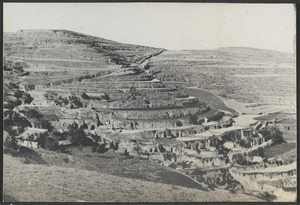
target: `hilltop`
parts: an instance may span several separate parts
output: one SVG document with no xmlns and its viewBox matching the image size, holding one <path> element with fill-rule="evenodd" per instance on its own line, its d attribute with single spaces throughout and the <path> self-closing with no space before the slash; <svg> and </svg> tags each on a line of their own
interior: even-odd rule
<svg viewBox="0 0 300 205">
<path fill-rule="evenodd" d="M 4 33 L 4 57 L 19 58 L 26 60 L 37 60 L 68 61 L 97 62 L 98 65 L 108 65 L 112 63 L 123 65 L 128 65 L 131 63 L 138 63 L 143 58 L 149 55 L 164 50 L 143 46 L 125 44 L 101 38 L 66 30 L 20 30 L 15 33 Z"/>
</svg>

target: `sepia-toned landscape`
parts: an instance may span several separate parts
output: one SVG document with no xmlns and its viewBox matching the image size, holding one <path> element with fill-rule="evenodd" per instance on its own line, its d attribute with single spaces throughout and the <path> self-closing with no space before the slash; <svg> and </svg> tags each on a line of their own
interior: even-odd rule
<svg viewBox="0 0 300 205">
<path fill-rule="evenodd" d="M 94 202 L 159 202 L 248 201 L 295 201 L 297 183 L 296 160 L 296 99 L 295 58 L 293 54 L 268 50 L 240 47 L 227 47 L 211 50 L 190 50 L 176 51 L 117 42 L 66 30 L 20 30 L 14 33 L 4 33 L 4 172 L 4 200 L 11 202 L 49 201 Z"/>
</svg>

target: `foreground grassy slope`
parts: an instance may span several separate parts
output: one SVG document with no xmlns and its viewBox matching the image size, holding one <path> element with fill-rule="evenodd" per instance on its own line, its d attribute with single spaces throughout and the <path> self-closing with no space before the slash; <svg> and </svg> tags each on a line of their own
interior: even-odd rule
<svg viewBox="0 0 300 205">
<path fill-rule="evenodd" d="M 195 189 L 177 186 L 125 178 L 106 174 L 102 174 L 96 171 L 88 171 L 83 168 L 65 167 L 54 166 L 35 164 L 24 164 L 21 158 L 15 158 L 4 154 L 4 194 L 6 198 L 24 202 L 45 201 L 59 202 L 74 201 L 81 201 L 114 202 L 121 201 L 136 202 L 163 201 L 167 202 L 182 201 L 238 201 L 242 199 L 244 201 L 257 201 L 258 199 L 245 195 L 235 194 L 231 194 L 226 191 L 217 190 L 212 193 Z"/>
</svg>

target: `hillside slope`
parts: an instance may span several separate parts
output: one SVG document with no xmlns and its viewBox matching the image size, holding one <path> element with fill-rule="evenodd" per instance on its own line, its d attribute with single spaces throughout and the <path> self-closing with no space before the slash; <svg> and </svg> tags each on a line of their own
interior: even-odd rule
<svg viewBox="0 0 300 205">
<path fill-rule="evenodd" d="M 241 102 L 254 103 L 265 102 L 283 105 L 295 106 L 296 81 L 295 57 L 293 54 L 260 49 L 236 47 L 230 47 L 211 50 L 197 50 L 175 51 L 164 51 L 161 55 L 151 58 L 151 66 L 150 70 L 160 79 L 165 83 L 183 87 L 194 86 L 211 91 L 220 96 L 230 99 L 235 99 Z"/>
<path fill-rule="evenodd" d="M 56 202 L 74 202 L 78 201 L 95 202 L 115 202 L 119 201 L 126 202 L 181 202 L 186 201 L 190 202 L 211 201 L 238 201 L 242 199 L 245 201 L 257 201 L 258 199 L 250 196 L 238 194 L 231 194 L 226 191 L 216 190 L 211 195 L 207 192 L 195 189 L 178 186 L 156 183 L 104 174 L 99 173 L 95 171 L 91 171 L 70 167 L 69 168 L 63 167 L 32 164 L 24 164 L 20 158 L 15 158 L 4 154 L 4 188 L 4 195 L 7 202 L 14 200 L 25 202 L 47 201 Z"/>
</svg>

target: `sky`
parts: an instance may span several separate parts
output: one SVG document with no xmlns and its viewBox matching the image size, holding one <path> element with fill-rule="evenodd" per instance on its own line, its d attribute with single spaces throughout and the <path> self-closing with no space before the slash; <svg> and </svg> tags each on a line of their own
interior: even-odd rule
<svg viewBox="0 0 300 205">
<path fill-rule="evenodd" d="M 237 4 L 215 3 L 4 3 L 4 11 L 3 22 L 4 32 L 15 32 L 21 29 L 64 29 L 126 43 L 149 46 L 174 50 L 185 50 L 194 49 L 198 50 L 209 49 L 214 49 L 220 47 L 246 47 L 259 48 L 294 53 L 295 47 L 296 17 L 293 4 Z"/>
</svg>

